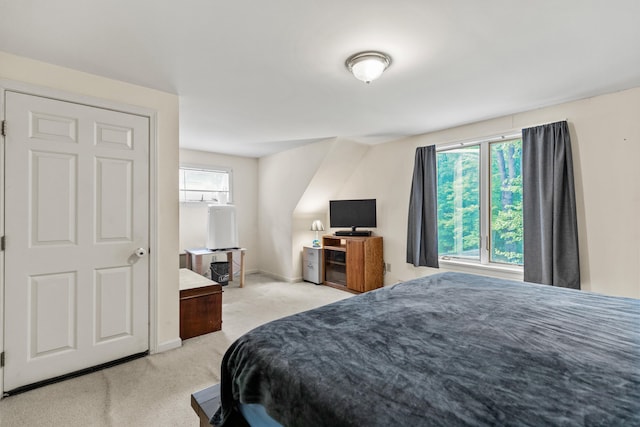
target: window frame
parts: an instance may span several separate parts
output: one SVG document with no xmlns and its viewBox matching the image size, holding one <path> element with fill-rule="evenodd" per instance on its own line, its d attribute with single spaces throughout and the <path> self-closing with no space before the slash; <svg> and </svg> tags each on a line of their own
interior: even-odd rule
<svg viewBox="0 0 640 427">
<path fill-rule="evenodd" d="M 479 181 L 480 189 L 479 213 L 480 229 L 480 256 L 478 261 L 443 255 L 438 256 L 439 262 L 446 266 L 455 267 L 464 271 L 474 272 L 481 271 L 490 271 L 504 274 L 508 277 L 523 279 L 523 265 L 495 262 L 490 260 L 491 204 L 491 168 L 490 147 L 492 143 L 506 142 L 512 140 L 522 139 L 521 130 L 507 133 L 476 139 L 436 144 L 436 154 L 454 149 L 476 145 L 480 147 Z"/>
<path fill-rule="evenodd" d="M 224 204 L 233 204 L 234 200 L 233 187 L 233 169 L 229 167 L 193 164 L 179 164 L 179 174 L 181 174 L 184 169 L 206 172 L 226 173 L 228 176 L 228 181 L 229 185 L 227 202 Z M 183 199 L 183 192 L 190 191 L 198 191 L 196 190 L 190 190 L 186 188 L 181 188 L 179 184 L 178 192 L 179 202 L 183 204 L 223 204 L 221 203 L 209 200 L 187 200 Z"/>
</svg>

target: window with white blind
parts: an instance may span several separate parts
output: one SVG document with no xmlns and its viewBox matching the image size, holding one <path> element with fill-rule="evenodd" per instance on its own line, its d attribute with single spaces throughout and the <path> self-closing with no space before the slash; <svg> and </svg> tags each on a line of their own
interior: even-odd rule
<svg viewBox="0 0 640 427">
<path fill-rule="evenodd" d="M 182 202 L 191 202 L 218 203 L 223 204 L 232 202 L 231 185 L 232 177 L 232 173 L 230 169 L 220 168 L 207 168 L 183 166 L 179 171 L 179 200 Z"/>
</svg>

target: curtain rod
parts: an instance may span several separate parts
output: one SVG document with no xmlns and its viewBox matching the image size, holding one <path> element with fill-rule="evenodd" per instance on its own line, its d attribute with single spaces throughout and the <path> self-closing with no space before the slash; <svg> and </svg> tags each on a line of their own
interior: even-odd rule
<svg viewBox="0 0 640 427">
<path fill-rule="evenodd" d="M 568 120 L 566 118 L 561 120 L 551 121 L 546 123 L 536 124 L 524 126 L 520 129 L 514 129 L 496 134 L 490 135 L 485 137 L 466 140 L 451 141 L 440 144 L 436 144 L 436 151 L 447 150 L 456 147 L 456 146 L 461 147 L 478 144 L 484 142 L 494 142 L 521 137 L 522 133 L 522 129 L 540 126 L 544 125 Z"/>
<path fill-rule="evenodd" d="M 436 151 L 447 150 L 456 147 L 462 147 L 466 146 L 479 144 L 483 142 L 494 142 L 517 138 L 522 136 L 521 131 L 512 131 L 485 137 L 481 138 L 477 138 L 469 140 L 463 140 L 444 143 L 440 144 L 436 144 Z"/>
<path fill-rule="evenodd" d="M 565 119 L 554 120 L 556 121 L 551 121 L 544 123 L 534 124 L 522 127 L 524 128 L 522 129 L 547 125 L 549 124 L 556 123 L 564 121 L 567 121 L 568 123 L 568 119 L 564 118 Z"/>
</svg>

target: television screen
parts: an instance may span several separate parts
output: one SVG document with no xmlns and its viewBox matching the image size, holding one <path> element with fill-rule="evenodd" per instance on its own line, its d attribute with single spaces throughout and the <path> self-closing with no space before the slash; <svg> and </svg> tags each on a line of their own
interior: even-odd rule
<svg viewBox="0 0 640 427">
<path fill-rule="evenodd" d="M 330 227 L 334 228 L 339 227 L 348 227 L 354 229 L 357 227 L 376 227 L 376 199 L 361 199 L 359 200 L 334 200 L 330 201 Z"/>
</svg>

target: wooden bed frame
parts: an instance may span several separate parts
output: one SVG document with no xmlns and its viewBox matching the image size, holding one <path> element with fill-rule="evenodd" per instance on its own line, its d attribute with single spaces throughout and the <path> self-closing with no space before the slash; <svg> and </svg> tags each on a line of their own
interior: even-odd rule
<svg viewBox="0 0 640 427">
<path fill-rule="evenodd" d="M 191 406 L 199 417 L 200 422 L 199 427 L 211 427 L 210 420 L 217 410 L 220 404 L 220 384 L 216 384 L 192 394 L 191 397 Z"/>
</svg>

